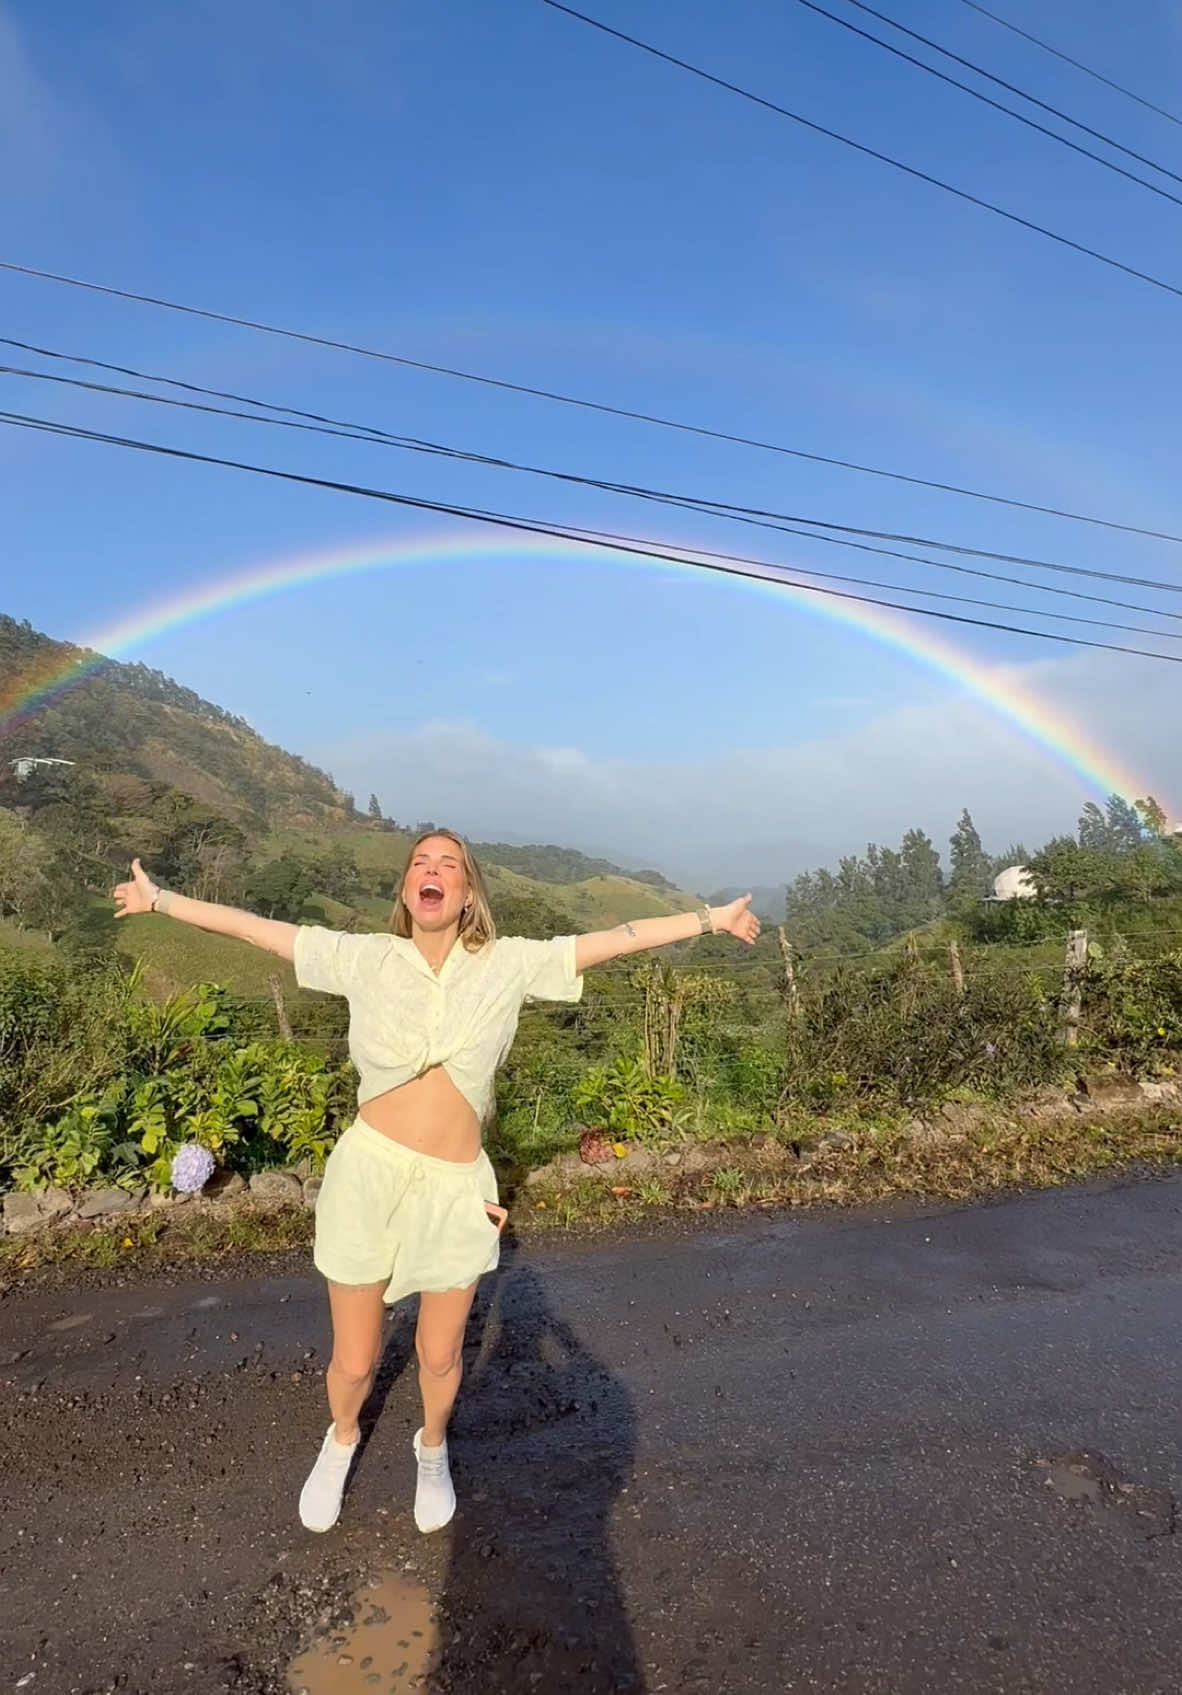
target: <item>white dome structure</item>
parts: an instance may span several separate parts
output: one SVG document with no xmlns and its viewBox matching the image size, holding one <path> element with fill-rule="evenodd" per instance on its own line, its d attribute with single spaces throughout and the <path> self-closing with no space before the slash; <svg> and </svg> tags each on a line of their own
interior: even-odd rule
<svg viewBox="0 0 1182 1695">
<path fill-rule="evenodd" d="M 993 893 L 989 898 L 996 902 L 1006 902 L 1015 900 L 1037 898 L 1038 890 L 1027 868 L 1021 864 L 1003 869 L 995 878 L 993 884 Z"/>
</svg>

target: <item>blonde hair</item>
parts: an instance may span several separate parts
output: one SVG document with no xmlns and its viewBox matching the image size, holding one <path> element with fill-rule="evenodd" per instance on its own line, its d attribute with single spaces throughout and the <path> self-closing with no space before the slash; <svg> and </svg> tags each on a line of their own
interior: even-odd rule
<svg viewBox="0 0 1182 1695">
<path fill-rule="evenodd" d="M 409 939 L 412 934 L 412 920 L 402 894 L 402 885 L 418 850 L 425 841 L 440 838 L 450 841 L 458 848 L 469 890 L 470 903 L 462 912 L 459 925 L 459 938 L 468 951 L 478 951 L 495 940 L 496 932 L 486 885 L 481 871 L 465 840 L 453 831 L 446 829 L 433 829 L 422 832 L 409 849 L 400 879 L 399 891 L 395 899 L 390 925 L 393 935 Z"/>
</svg>

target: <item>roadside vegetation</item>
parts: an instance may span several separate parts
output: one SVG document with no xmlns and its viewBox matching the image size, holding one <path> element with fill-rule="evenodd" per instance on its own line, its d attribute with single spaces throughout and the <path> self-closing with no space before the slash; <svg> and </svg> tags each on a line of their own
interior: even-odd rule
<svg viewBox="0 0 1182 1695">
<path fill-rule="evenodd" d="M 657 1209 L 858 1202 L 898 1195 L 968 1198 L 1000 1186 L 1043 1184 L 1179 1155 L 1172 1091 L 1182 1049 L 1182 848 L 1153 800 L 1085 806 L 1076 835 L 990 857 L 966 811 L 942 859 L 922 829 L 794 880 L 785 891 L 783 917 L 743 956 L 713 938 L 596 972 L 578 1006 L 528 1007 L 499 1085 L 490 1149 L 520 1217 L 541 1225 L 636 1217 Z M 305 1240 L 307 1216 L 145 1206 L 168 1195 L 173 1155 L 198 1142 L 226 1173 L 247 1179 L 273 1166 L 313 1179 L 354 1108 L 342 1003 L 297 991 L 288 968 L 249 948 L 150 919 L 113 924 L 108 890 L 137 850 L 163 882 L 289 920 L 375 930 L 385 925 L 409 831 L 385 817 L 375 795 L 364 813 L 323 774 L 262 742 L 248 727 L 142 667 L 111 667 L 42 714 L 36 746 L 65 761 L 18 778 L 0 764 L 0 1194 L 117 1189 L 146 1203 L 125 1223 L 6 1240 L 1 1254 L 8 1265 L 58 1255 L 106 1258 Z M 631 874 L 568 849 L 492 845 L 485 854 L 497 923 L 503 931 L 542 937 L 684 906 L 691 900 L 654 870 Z M 0 657 L 61 661 L 54 643 L 0 617 Z M 1025 864 L 1035 895 L 997 904 L 987 898 L 999 869 Z M 1123 1079 L 1134 1096 L 1111 1114 L 1081 1079 Z M 1068 933 L 1085 933 L 1076 967 L 1064 974 Z M 168 716 L 168 759 L 149 730 Z"/>
</svg>

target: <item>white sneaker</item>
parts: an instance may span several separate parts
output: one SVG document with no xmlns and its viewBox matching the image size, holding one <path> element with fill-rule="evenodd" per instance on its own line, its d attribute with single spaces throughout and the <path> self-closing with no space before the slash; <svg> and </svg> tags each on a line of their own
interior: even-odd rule
<svg viewBox="0 0 1182 1695">
<path fill-rule="evenodd" d="M 423 1432 L 421 1428 L 415 1435 L 413 1445 L 418 1467 L 414 1514 L 417 1527 L 423 1533 L 430 1533 L 445 1527 L 455 1515 L 456 1499 L 450 1473 L 446 1438 L 438 1448 L 426 1447 L 422 1442 Z"/>
<path fill-rule="evenodd" d="M 316 1461 L 302 1489 L 299 1504 L 299 1515 L 304 1528 L 317 1533 L 327 1532 L 334 1526 L 339 1516 L 345 1483 L 358 1446 L 359 1438 L 346 1448 L 335 1440 L 335 1423 L 329 1428 Z"/>
</svg>

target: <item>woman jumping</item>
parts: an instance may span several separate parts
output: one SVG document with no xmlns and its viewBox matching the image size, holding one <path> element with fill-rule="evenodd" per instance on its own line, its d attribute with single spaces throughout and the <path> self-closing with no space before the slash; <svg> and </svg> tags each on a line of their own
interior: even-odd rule
<svg viewBox="0 0 1182 1695">
<path fill-rule="evenodd" d="M 326 1532 L 335 1524 L 359 1438 L 358 1419 L 380 1360 L 383 1305 L 420 1294 L 416 1339 L 423 1421 L 412 1443 L 418 1466 L 414 1520 L 422 1533 L 441 1529 L 456 1511 L 445 1434 L 460 1384 L 463 1337 L 478 1278 L 497 1267 L 504 1214 L 481 1136 L 492 1112 L 494 1072 L 510 1050 L 523 1000 L 578 1001 L 584 970 L 607 961 L 716 930 L 753 944 L 760 928 L 747 895 L 722 907 L 622 924 L 615 929 L 544 941 L 496 937 L 484 880 L 464 840 L 446 831 L 430 831 L 412 845 L 387 933 L 354 934 L 272 920 L 160 889 L 134 860 L 131 880 L 115 889 L 116 917 L 157 911 L 201 929 L 256 945 L 292 962 L 300 987 L 345 996 L 349 1006 L 349 1052 L 359 1075 L 358 1116 L 332 1149 L 316 1205 L 314 1263 L 327 1280 L 334 1338 L 326 1385 L 332 1421 L 300 1497 L 300 1517 L 307 1530 Z"/>
</svg>

